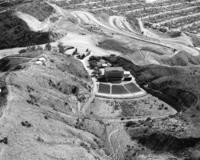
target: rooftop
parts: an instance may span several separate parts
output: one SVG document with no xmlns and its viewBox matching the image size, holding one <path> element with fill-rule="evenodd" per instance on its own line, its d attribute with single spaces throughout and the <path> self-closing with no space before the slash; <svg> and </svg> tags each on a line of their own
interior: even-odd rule
<svg viewBox="0 0 200 160">
<path fill-rule="evenodd" d="M 106 67 L 105 70 L 105 72 L 114 71 L 120 71 L 124 72 L 124 69 L 121 67 Z"/>
</svg>

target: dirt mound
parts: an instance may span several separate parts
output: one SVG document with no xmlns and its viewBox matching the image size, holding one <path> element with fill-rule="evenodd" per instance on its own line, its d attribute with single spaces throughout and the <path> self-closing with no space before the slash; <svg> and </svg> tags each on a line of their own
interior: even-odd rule
<svg viewBox="0 0 200 160">
<path fill-rule="evenodd" d="M 0 14 L 0 31 L 1 29 L 0 38 L 0 49 L 10 48 L 17 47 L 21 47 L 38 44 L 42 44 L 50 42 L 50 33 L 46 32 L 42 33 L 30 31 L 29 27 L 27 26 L 25 22 L 20 19 L 16 16 L 15 16 L 13 11 L 9 11 Z"/>
</svg>

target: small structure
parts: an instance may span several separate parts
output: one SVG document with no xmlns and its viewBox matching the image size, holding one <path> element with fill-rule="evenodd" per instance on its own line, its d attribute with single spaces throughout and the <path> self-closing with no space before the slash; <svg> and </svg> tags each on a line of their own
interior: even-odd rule
<svg viewBox="0 0 200 160">
<path fill-rule="evenodd" d="M 104 74 L 106 81 L 110 82 L 121 81 L 123 79 L 124 75 L 124 71 L 122 67 L 106 67 L 104 71 Z"/>
<path fill-rule="evenodd" d="M 38 60 L 42 62 L 46 62 L 46 58 L 42 57 L 41 56 Z"/>
<path fill-rule="evenodd" d="M 111 67 L 111 64 L 110 63 L 105 61 L 106 60 L 101 59 L 97 62 L 97 66 L 100 68 L 102 68 Z"/>
<path fill-rule="evenodd" d="M 102 67 L 106 68 L 104 67 L 108 67 L 108 64 L 107 63 L 103 63 L 102 66 Z"/>
<path fill-rule="evenodd" d="M 126 78 L 130 77 L 131 74 L 130 71 L 124 71 L 124 78 Z"/>
<path fill-rule="evenodd" d="M 39 57 L 35 63 L 39 65 L 45 65 L 46 59 L 45 57 L 40 57 L 40 59 Z"/>
</svg>

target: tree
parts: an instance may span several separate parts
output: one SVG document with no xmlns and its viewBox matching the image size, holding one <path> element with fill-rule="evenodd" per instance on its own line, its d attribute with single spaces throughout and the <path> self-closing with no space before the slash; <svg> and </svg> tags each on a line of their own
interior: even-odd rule
<svg viewBox="0 0 200 160">
<path fill-rule="evenodd" d="M 45 46 L 45 50 L 51 51 L 51 47 L 52 48 L 50 43 L 47 43 Z"/>
<path fill-rule="evenodd" d="M 64 44 L 60 43 L 58 45 L 59 52 L 64 54 L 65 50 L 63 45 Z"/>
</svg>

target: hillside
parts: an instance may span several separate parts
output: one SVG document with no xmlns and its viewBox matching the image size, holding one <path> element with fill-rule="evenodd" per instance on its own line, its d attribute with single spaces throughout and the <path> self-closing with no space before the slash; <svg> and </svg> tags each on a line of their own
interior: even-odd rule
<svg viewBox="0 0 200 160">
<path fill-rule="evenodd" d="M 31 2 L 23 3 L 21 4 L 16 7 L 15 10 L 25 13 L 29 14 L 33 16 L 39 20 L 39 21 L 43 21 L 47 18 L 52 14 L 55 13 L 54 9 L 49 5 L 46 3 L 42 1 L 29 1 Z M 36 11 L 38 12 L 35 12 Z"/>
<path fill-rule="evenodd" d="M 199 8 L 200 2 L 196 0 L 162 0 L 156 1 L 136 0 L 76 0 L 22 1 L 13 0 L 0 3 L 0 123 L 0 160 L 69 160 L 186 160 L 197 160 L 200 156 L 200 110 L 199 105 L 200 90 L 199 85 L 200 79 L 199 20 Z"/>
<path fill-rule="evenodd" d="M 0 38 L 0 49 L 10 48 L 17 47 L 22 47 L 37 44 L 42 44 L 50 42 L 50 33 L 46 32 L 41 33 L 32 31 L 30 29 L 24 21 L 23 21 L 14 14 L 14 12 L 10 11 L 8 11 L 0 14 L 0 31 L 1 29 Z"/>
<path fill-rule="evenodd" d="M 170 57 L 164 58 L 160 58 L 160 61 L 158 57 L 157 60 L 158 58 L 158 62 L 159 60 L 161 64 L 165 64 L 171 66 L 184 66 L 199 65 L 200 63 L 200 57 L 198 56 L 193 56 L 187 53 L 188 52 L 181 51 L 179 52 L 175 55 L 174 56 L 169 58 Z"/>
<path fill-rule="evenodd" d="M 46 51 L 39 51 L 35 51 L 26 53 L 29 57 L 24 56 L 16 56 L 24 67 L 13 72 L 11 70 L 1 71 L 1 77 L 4 77 L 6 85 L 8 89 L 7 101 L 1 108 L 1 123 L 0 127 L 1 133 L 1 159 L 5 160 L 38 159 L 59 159 L 72 158 L 79 159 L 80 157 L 83 159 L 94 159 L 104 157 L 98 151 L 98 144 L 94 141 L 95 136 L 86 132 L 73 127 L 77 121 L 78 115 L 78 104 L 84 104 L 90 94 L 88 88 L 91 84 L 90 80 L 82 65 L 77 61 L 69 57 L 67 57 L 59 53 L 53 53 Z M 36 64 L 38 57 L 45 57 L 45 62 L 42 64 Z M 10 68 L 13 68 L 14 63 L 12 62 L 14 57 L 8 57 L 10 60 Z M 21 59 L 29 60 L 23 63 Z M 38 55 L 34 57 L 29 55 L 34 55 Z M 1 60 L 1 65 L 3 65 Z"/>
</svg>

